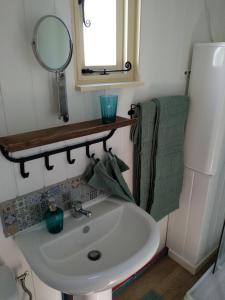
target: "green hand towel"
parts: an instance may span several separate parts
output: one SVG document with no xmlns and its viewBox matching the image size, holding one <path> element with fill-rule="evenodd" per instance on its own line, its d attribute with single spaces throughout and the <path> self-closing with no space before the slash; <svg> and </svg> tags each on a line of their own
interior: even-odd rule
<svg viewBox="0 0 225 300">
<path fill-rule="evenodd" d="M 183 158 L 184 131 L 188 110 L 189 98 L 184 96 L 176 96 L 172 97 L 164 97 L 143 103 L 138 106 L 138 110 L 139 120 L 137 125 L 131 130 L 131 137 L 134 142 L 134 196 L 138 204 L 149 213 L 158 221 L 171 212 L 179 207 L 179 198 L 182 187 L 184 166 Z"/>
<path fill-rule="evenodd" d="M 115 157 L 117 164 L 121 172 L 125 172 L 125 171 L 129 170 L 129 168 L 126 163 L 116 156 L 115 154 L 109 153 L 110 154 L 114 157 Z"/>
<path fill-rule="evenodd" d="M 127 170 L 128 167 L 122 160 L 118 159 L 118 157 L 109 153 L 104 163 L 105 166 L 108 174 L 119 183 L 121 187 L 124 192 L 129 198 L 130 199 L 129 201 L 135 202 L 131 193 L 125 181 L 121 172 L 121 168 L 123 170 Z"/>
<path fill-rule="evenodd" d="M 99 161 L 97 160 L 96 160 L 92 158 L 90 160 L 91 162 L 90 163 L 83 174 L 82 173 L 81 179 L 84 183 L 88 183 L 88 182 L 92 177 L 94 174 L 94 168 L 95 164 Z"/>
<path fill-rule="evenodd" d="M 113 155 L 109 154 L 108 154 L 107 158 L 104 162 L 100 161 L 95 164 L 94 169 L 94 175 L 92 176 L 88 182 L 88 184 L 97 189 L 115 196 L 117 196 L 127 201 L 134 202 L 135 202 L 123 177 L 117 162 L 117 160 Z"/>
<path fill-rule="evenodd" d="M 83 174 L 82 173 L 81 179 L 83 182 L 88 183 L 88 182 L 94 174 L 94 168 L 95 164 L 100 160 L 98 159 L 91 158 L 90 161 L 91 161 L 90 163 Z M 115 158 L 119 168 L 121 172 L 125 172 L 125 171 L 129 170 L 129 168 L 125 162 L 124 162 L 114 154 L 113 155 L 110 151 L 108 155 L 114 156 L 113 157 Z"/>
</svg>

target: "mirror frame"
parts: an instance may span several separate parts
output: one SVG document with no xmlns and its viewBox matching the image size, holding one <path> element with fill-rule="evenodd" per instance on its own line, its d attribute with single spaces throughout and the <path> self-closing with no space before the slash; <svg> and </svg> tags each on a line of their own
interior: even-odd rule
<svg viewBox="0 0 225 300">
<path fill-rule="evenodd" d="M 36 24 L 34 29 L 32 43 L 32 48 L 36 58 L 42 67 L 51 72 L 56 72 L 54 73 L 62 72 L 65 70 L 71 61 L 73 53 L 73 43 L 71 38 L 70 33 L 65 23 L 58 17 L 54 15 L 46 15 L 42 17 L 41 17 Z M 37 34 L 40 23 L 45 19 L 50 17 L 53 18 L 54 18 L 61 22 L 65 28 L 67 32 L 69 39 L 69 47 L 70 47 L 69 51 L 69 55 L 65 63 L 62 67 L 58 68 L 51 68 L 43 62 L 38 52 L 37 47 Z"/>
</svg>

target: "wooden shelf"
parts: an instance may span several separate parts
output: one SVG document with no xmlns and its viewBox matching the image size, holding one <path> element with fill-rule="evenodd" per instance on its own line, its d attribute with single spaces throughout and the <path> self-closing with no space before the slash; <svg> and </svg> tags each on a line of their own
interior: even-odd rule
<svg viewBox="0 0 225 300">
<path fill-rule="evenodd" d="M 121 117 L 117 117 L 116 121 L 114 123 L 106 124 L 102 124 L 102 120 L 100 119 L 89 121 L 57 127 L 41 130 L 18 134 L 4 137 L 0 137 L 0 145 L 4 147 L 8 152 L 14 152 L 40 146 L 62 141 L 76 138 L 106 131 L 128 126 L 134 124 L 136 121 L 136 119 L 130 119 Z"/>
</svg>

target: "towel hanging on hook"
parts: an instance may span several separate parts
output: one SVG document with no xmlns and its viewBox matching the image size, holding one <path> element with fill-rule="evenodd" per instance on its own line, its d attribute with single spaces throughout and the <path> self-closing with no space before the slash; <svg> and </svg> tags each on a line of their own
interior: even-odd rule
<svg viewBox="0 0 225 300">
<path fill-rule="evenodd" d="M 121 169 L 121 165 L 118 164 L 118 161 L 116 156 L 108 152 L 105 161 L 100 161 L 88 167 L 86 171 L 84 179 L 86 179 L 87 183 L 88 184 L 96 189 L 112 195 L 117 196 L 125 200 L 135 203 L 135 201 L 123 177 Z M 123 170 L 123 165 L 122 168 Z"/>
</svg>

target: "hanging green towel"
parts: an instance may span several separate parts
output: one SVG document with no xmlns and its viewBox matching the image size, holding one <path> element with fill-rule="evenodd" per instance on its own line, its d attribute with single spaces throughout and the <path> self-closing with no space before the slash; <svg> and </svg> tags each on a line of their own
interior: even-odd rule
<svg viewBox="0 0 225 300">
<path fill-rule="evenodd" d="M 97 159 L 96 161 L 94 158 L 90 158 L 90 163 L 83 174 L 82 173 L 81 180 L 86 183 L 91 179 L 94 174 L 94 168 L 95 164 L 100 160 Z"/>
<path fill-rule="evenodd" d="M 90 163 L 81 177 L 81 180 L 86 183 L 88 183 L 88 182 L 94 174 L 94 168 L 95 164 L 100 160 L 98 159 L 90 158 Z M 114 154 L 113 154 L 110 152 L 111 155 L 115 158 L 119 168 L 121 172 L 125 172 L 125 171 L 129 170 L 129 168 L 125 162 L 124 162 Z"/>
<path fill-rule="evenodd" d="M 183 157 L 184 131 L 188 110 L 189 98 L 184 96 L 176 96 L 172 97 L 164 97 L 139 104 L 137 113 L 139 118 L 137 125 L 132 128 L 131 133 L 131 137 L 134 143 L 134 196 L 138 205 L 139 205 L 148 212 L 158 221 L 179 207 L 179 198 L 182 187 L 184 166 Z"/>
<path fill-rule="evenodd" d="M 135 125 L 131 127 L 131 138 L 134 143 L 134 153 L 133 162 L 134 166 L 133 171 L 133 187 L 134 197 L 136 202 L 139 206 L 145 210 L 147 210 L 148 201 L 149 197 L 149 193 L 151 182 L 150 172 L 151 160 L 152 147 L 153 135 L 153 130 L 155 126 L 156 108 L 156 104 L 152 101 L 148 101 L 141 104 L 137 106 L 137 113 L 138 121 Z"/>
<path fill-rule="evenodd" d="M 121 172 L 120 167 L 122 168 L 122 162 L 120 159 L 120 166 L 119 168 L 117 157 L 109 153 L 107 156 L 106 160 L 104 162 L 100 161 L 98 161 L 94 166 L 94 170 L 93 168 L 94 173 L 92 177 L 89 179 L 87 183 L 96 189 L 97 189 L 115 196 L 117 196 L 123 199 L 131 202 L 135 202 L 133 197 L 125 181 Z M 124 163 L 123 168 L 123 169 L 127 167 Z"/>
<path fill-rule="evenodd" d="M 125 172 L 125 171 L 129 170 L 129 169 L 128 165 L 114 154 L 110 153 L 108 154 L 110 154 L 115 158 L 118 166 L 121 172 Z"/>
</svg>

